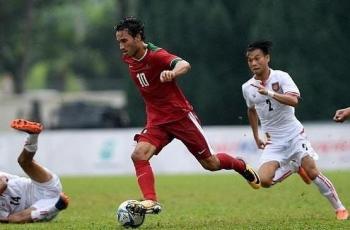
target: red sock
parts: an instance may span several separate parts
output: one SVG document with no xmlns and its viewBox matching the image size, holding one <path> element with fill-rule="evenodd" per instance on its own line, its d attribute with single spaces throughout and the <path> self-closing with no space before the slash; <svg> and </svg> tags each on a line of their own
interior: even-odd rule
<svg viewBox="0 0 350 230">
<path fill-rule="evenodd" d="M 152 200 L 156 201 L 157 199 L 155 189 L 155 184 L 154 175 L 150 164 L 149 161 L 145 160 L 141 160 L 139 161 L 134 161 L 134 165 L 138 182 L 140 188 L 143 194 L 144 199 L 148 200 Z"/>
<path fill-rule="evenodd" d="M 220 163 L 221 169 L 224 169 L 229 170 L 234 169 L 236 172 L 241 173 L 245 170 L 245 164 L 243 160 L 240 160 L 229 155 L 225 153 L 217 153 L 216 156 L 219 159 Z"/>
</svg>

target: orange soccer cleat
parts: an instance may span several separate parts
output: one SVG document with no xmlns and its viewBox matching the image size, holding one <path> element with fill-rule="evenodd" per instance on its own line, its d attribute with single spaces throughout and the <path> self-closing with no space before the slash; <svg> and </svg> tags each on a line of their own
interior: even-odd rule
<svg viewBox="0 0 350 230">
<path fill-rule="evenodd" d="M 43 129 L 43 125 L 39 123 L 30 121 L 23 119 L 16 119 L 11 122 L 11 127 L 17 130 L 25 132 L 31 134 L 39 134 Z"/>
<path fill-rule="evenodd" d="M 349 216 L 349 214 L 347 210 L 345 209 L 341 210 L 337 210 L 336 212 L 336 216 L 337 220 L 348 220 Z"/>
</svg>

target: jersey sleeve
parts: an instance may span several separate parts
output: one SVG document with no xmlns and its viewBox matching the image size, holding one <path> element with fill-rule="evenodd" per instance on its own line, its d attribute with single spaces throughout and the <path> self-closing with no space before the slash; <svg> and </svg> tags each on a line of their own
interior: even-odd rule
<svg viewBox="0 0 350 230">
<path fill-rule="evenodd" d="M 178 61 L 179 61 L 183 60 L 177 56 L 170 53 L 163 49 L 160 49 L 157 53 L 156 58 L 158 63 L 159 63 L 167 69 L 173 69 Z"/>
<path fill-rule="evenodd" d="M 293 80 L 288 73 L 285 73 L 283 79 L 282 84 L 281 86 L 284 94 L 291 94 L 300 97 L 300 93 L 298 88 L 294 82 Z"/>
<path fill-rule="evenodd" d="M 249 100 L 248 95 L 248 90 L 246 89 L 246 85 L 244 85 L 246 84 L 242 85 L 242 93 L 246 103 L 247 107 L 250 108 L 254 107 L 254 103 Z"/>
</svg>

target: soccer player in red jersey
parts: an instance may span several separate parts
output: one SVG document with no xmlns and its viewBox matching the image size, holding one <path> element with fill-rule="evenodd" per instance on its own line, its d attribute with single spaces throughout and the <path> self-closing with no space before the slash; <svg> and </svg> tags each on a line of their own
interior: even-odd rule
<svg viewBox="0 0 350 230">
<path fill-rule="evenodd" d="M 115 27 L 115 36 L 122 54 L 123 61 L 128 65 L 130 76 L 143 97 L 146 107 L 147 121 L 146 126 L 140 134 L 135 135 L 135 140 L 137 144 L 131 156 L 135 169 L 138 183 L 143 195 L 144 200 L 131 205 L 130 210 L 138 212 L 153 213 L 160 213 L 161 207 L 157 200 L 154 175 L 149 161 L 153 155 L 157 155 L 162 149 L 175 138 L 183 142 L 188 149 L 204 168 L 211 171 L 215 171 L 223 169 L 230 170 L 234 170 L 244 177 L 252 187 L 256 189 L 260 187 L 260 179 L 253 169 L 246 164 L 242 159 L 235 158 L 225 153 L 214 153 L 204 135 L 198 119 L 189 103 L 176 83 L 177 78 L 187 73 L 190 69 L 190 64 L 181 58 L 162 49 L 150 43 L 145 42 L 144 26 L 142 22 L 134 17 L 124 17 Z"/>
</svg>

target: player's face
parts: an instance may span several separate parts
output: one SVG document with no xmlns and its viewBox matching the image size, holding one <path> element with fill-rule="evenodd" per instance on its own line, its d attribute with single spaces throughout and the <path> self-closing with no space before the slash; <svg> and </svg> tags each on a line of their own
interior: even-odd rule
<svg viewBox="0 0 350 230">
<path fill-rule="evenodd" d="M 265 55 L 262 51 L 261 49 L 254 49 L 256 50 L 248 51 L 247 54 L 246 53 L 248 65 L 250 69 L 253 73 L 257 75 L 261 75 L 270 68 L 268 66 L 270 59 L 269 55 Z"/>
<path fill-rule="evenodd" d="M 131 56 L 132 57 L 136 57 L 137 54 L 139 50 L 139 45 L 140 39 L 137 37 L 133 37 L 129 34 L 127 29 L 123 29 L 125 30 L 117 31 L 116 34 L 116 39 L 119 44 L 119 47 L 123 55 Z"/>
</svg>

